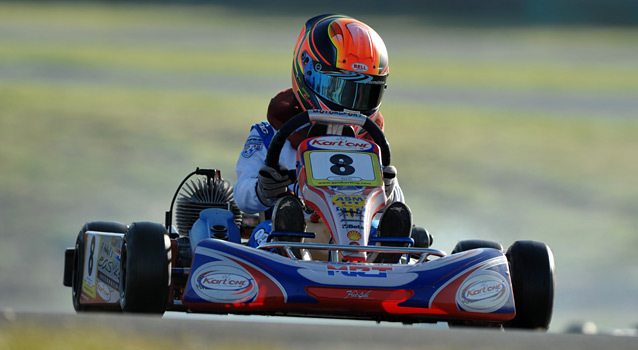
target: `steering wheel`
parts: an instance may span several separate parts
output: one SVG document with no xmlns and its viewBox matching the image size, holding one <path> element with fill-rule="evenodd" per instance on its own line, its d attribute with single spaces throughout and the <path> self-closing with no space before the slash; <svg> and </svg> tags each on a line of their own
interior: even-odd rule
<svg viewBox="0 0 638 350">
<path fill-rule="evenodd" d="M 369 133 L 373 141 L 380 147 L 381 153 L 381 163 L 384 167 L 390 165 L 391 156 L 390 147 L 383 132 L 380 128 L 374 121 L 359 113 L 347 112 L 330 112 L 319 110 L 310 110 L 299 113 L 286 122 L 277 132 L 271 141 L 266 158 L 266 165 L 276 169 L 279 163 L 280 154 L 287 138 L 295 131 L 301 127 L 314 121 L 319 122 L 350 124 L 357 125 L 361 127 Z"/>
</svg>

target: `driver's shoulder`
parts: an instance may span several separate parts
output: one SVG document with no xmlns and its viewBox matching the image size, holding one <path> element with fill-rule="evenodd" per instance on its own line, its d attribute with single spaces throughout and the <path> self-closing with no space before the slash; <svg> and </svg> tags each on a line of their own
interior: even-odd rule
<svg viewBox="0 0 638 350">
<path fill-rule="evenodd" d="M 267 121 L 263 121 L 252 125 L 251 130 L 251 134 L 258 135 L 267 147 L 268 147 L 275 133 L 275 131 L 271 124 Z"/>
</svg>

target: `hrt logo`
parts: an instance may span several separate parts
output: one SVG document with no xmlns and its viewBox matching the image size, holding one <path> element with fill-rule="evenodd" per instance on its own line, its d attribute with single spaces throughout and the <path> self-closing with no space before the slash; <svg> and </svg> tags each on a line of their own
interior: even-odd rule
<svg viewBox="0 0 638 350">
<path fill-rule="evenodd" d="M 341 275 L 349 277 L 364 277 L 385 278 L 388 276 L 386 271 L 391 271 L 394 269 L 392 267 L 370 266 L 348 265 L 339 266 L 327 265 L 327 271 L 329 276 Z"/>
</svg>

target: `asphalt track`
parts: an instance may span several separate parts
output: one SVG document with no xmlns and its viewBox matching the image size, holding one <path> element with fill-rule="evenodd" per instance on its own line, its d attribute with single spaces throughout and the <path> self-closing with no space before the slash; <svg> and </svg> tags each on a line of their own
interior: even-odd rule
<svg viewBox="0 0 638 350">
<path fill-rule="evenodd" d="M 517 331 L 506 332 L 491 330 L 463 329 L 449 329 L 439 326 L 425 325 L 377 324 L 373 322 L 357 322 L 349 323 L 341 321 L 297 319 L 293 318 L 214 316 L 167 313 L 163 318 L 114 314 L 57 314 L 5 313 L 0 319 L 0 329 L 11 323 L 19 325 L 40 325 L 67 330 L 92 328 L 101 329 L 108 328 L 114 331 L 156 338 L 190 339 L 189 344 L 206 344 L 205 348 L 306 349 L 385 349 L 438 349 L 445 350 L 466 349 L 470 350 L 493 349 L 537 350 L 541 349 L 582 350 L 595 349 L 634 350 L 638 348 L 638 338 L 606 335 L 591 335 L 563 334 Z M 82 336 L 91 336 L 83 332 Z"/>
</svg>

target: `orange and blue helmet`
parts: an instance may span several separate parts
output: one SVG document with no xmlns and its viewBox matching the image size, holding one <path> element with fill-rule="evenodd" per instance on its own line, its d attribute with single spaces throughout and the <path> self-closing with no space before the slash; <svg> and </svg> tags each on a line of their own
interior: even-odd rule
<svg viewBox="0 0 638 350">
<path fill-rule="evenodd" d="M 358 111 L 374 119 L 381 104 L 388 74 L 388 54 L 383 40 L 372 28 L 360 21 L 344 15 L 320 15 L 307 21 L 297 40 L 294 52 L 292 75 L 293 92 L 304 110 L 316 109 L 342 111 L 347 110 Z"/>
</svg>

